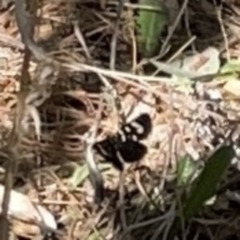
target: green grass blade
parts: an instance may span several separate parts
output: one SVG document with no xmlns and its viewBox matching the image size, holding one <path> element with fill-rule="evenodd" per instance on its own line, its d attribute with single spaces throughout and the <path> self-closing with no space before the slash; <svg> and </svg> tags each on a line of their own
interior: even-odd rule
<svg viewBox="0 0 240 240">
<path fill-rule="evenodd" d="M 189 220 L 192 216 L 196 214 L 208 199 L 213 196 L 213 195 L 216 190 L 217 186 L 222 178 L 224 174 L 231 162 L 231 160 L 234 156 L 234 152 L 233 148 L 228 146 L 224 146 L 217 150 L 207 161 L 206 165 L 198 178 L 195 186 L 192 190 L 189 197 L 185 203 L 183 211 L 184 220 Z"/>
<path fill-rule="evenodd" d="M 145 9 L 141 8 L 139 11 L 139 15 L 137 18 L 137 29 L 138 35 L 137 39 L 138 41 L 139 51 L 146 57 L 152 57 L 160 47 L 160 37 L 162 32 L 166 26 L 168 19 L 168 15 L 167 8 L 158 0 L 140 0 L 139 5 L 143 6 L 147 6 L 149 7 Z"/>
<path fill-rule="evenodd" d="M 182 204 L 184 208 L 178 212 L 183 217 L 177 216 L 169 232 L 167 240 L 173 240 L 174 236 L 180 229 L 181 223 L 181 218 L 185 221 L 190 220 L 193 216 L 199 212 L 209 198 L 213 196 L 217 188 L 217 186 L 220 182 L 224 174 L 230 165 L 231 161 L 235 154 L 233 147 L 229 146 L 223 146 L 217 150 L 214 154 L 207 159 L 206 164 L 204 168 L 195 182 L 190 192 L 189 197 L 186 198 Z"/>
</svg>

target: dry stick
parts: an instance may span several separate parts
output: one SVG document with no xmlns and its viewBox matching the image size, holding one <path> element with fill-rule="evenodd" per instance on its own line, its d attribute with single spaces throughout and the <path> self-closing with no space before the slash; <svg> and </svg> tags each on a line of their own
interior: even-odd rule
<svg viewBox="0 0 240 240">
<path fill-rule="evenodd" d="M 195 42 L 196 36 L 193 36 L 193 37 L 186 42 L 186 43 L 177 50 L 178 51 L 174 53 L 172 57 L 169 58 L 166 62 L 166 63 L 170 63 L 171 62 L 179 56 L 189 45 L 193 43 L 194 40 Z M 156 76 L 158 73 L 162 71 L 161 67 L 160 69 L 159 67 L 152 75 L 152 76 Z M 153 60 L 155 59 L 157 58 L 153 58 Z"/>
<path fill-rule="evenodd" d="M 172 28 L 171 29 L 165 41 L 162 46 L 160 53 L 160 56 L 165 50 L 165 49 L 169 43 L 169 42 L 172 37 L 174 32 L 178 25 L 183 14 L 188 3 L 188 0 L 184 0 L 184 3 L 183 3 L 181 8 L 175 21 Z"/>
<path fill-rule="evenodd" d="M 131 9 L 135 9 L 150 10 L 155 10 L 162 11 L 162 8 L 161 7 L 157 8 L 158 7 L 148 5 L 146 4 L 137 4 L 127 3 L 127 2 L 123 4 L 124 6 L 129 8 Z M 118 1 L 108 1 L 109 6 L 110 4 L 113 5 L 119 5 Z"/>
<path fill-rule="evenodd" d="M 92 134 L 88 139 L 88 144 L 86 152 L 86 156 L 87 162 L 90 172 L 90 177 L 92 181 L 93 186 L 95 189 L 95 199 L 99 202 L 101 201 L 104 196 L 103 195 L 103 180 L 99 170 L 94 160 L 94 158 L 92 150 L 92 146 L 96 137 L 96 134 L 98 126 L 100 121 L 100 116 L 97 122 L 96 120 L 96 125 L 94 129 L 92 129 Z M 74 27 L 74 28 L 76 36 L 81 44 L 89 60 L 93 60 L 88 50 L 82 34 L 77 24 L 75 22 Z M 124 172 L 120 174 L 120 204 L 122 205 L 123 201 L 122 196 L 124 196 L 124 191 L 123 187 L 124 179 Z M 105 85 L 110 91 L 114 90 L 113 86 L 99 73 L 97 71 L 97 75 L 102 79 L 105 84 Z M 115 94 L 114 95 L 115 103 L 115 107 L 116 111 L 119 110 L 121 111 L 121 107 Z M 124 209 L 121 208 L 121 219 L 122 217 L 124 224 L 124 228 L 126 224 Z M 123 119 L 123 116 L 121 116 L 121 119 Z"/>
<path fill-rule="evenodd" d="M 3 199 L 2 206 L 1 205 L 2 211 L 0 217 L 0 230 L 1 228 L 0 235 L 0 240 L 7 240 L 9 235 L 9 224 L 7 216 L 8 216 L 8 204 L 10 200 L 10 196 L 13 183 L 14 174 L 15 170 L 14 168 L 16 164 L 15 158 L 11 156 L 10 152 L 7 152 L 7 160 L 8 162 L 4 180 L 5 182 L 4 187 L 5 187 Z"/>
<path fill-rule="evenodd" d="M 168 59 L 166 63 L 170 63 L 171 62 L 179 56 L 190 44 L 193 44 L 194 40 L 195 42 L 196 36 L 192 36 L 189 40 L 180 47 L 173 55 L 174 56 L 172 56 Z"/>
<path fill-rule="evenodd" d="M 119 0 L 119 3 L 117 11 L 117 18 L 115 23 L 114 32 L 112 37 L 111 46 L 110 63 L 110 69 L 113 70 L 115 69 L 116 57 L 116 48 L 118 35 L 120 22 L 121 20 L 121 16 L 123 9 L 124 4 L 124 0 Z"/>
<path fill-rule="evenodd" d="M 147 82 L 153 82 L 151 81 L 158 82 L 169 84 L 172 82 L 170 78 L 168 77 L 159 77 L 145 76 L 141 76 L 133 74 L 120 71 L 113 71 L 106 69 L 100 68 L 93 66 L 89 66 L 91 65 L 77 63 L 73 64 L 63 63 L 62 66 L 73 70 L 80 71 L 86 70 L 102 74 L 114 78 L 119 77 L 132 79 L 138 81 L 144 86 L 150 87 L 151 85 Z"/>
<path fill-rule="evenodd" d="M 168 100 L 169 96 L 166 94 L 159 91 L 157 91 L 144 81 L 149 80 L 155 81 L 156 82 L 160 82 L 168 84 L 172 83 L 172 81 L 169 77 L 167 78 L 161 78 L 148 76 L 146 77 L 117 71 L 112 71 L 91 66 L 83 64 L 74 64 L 63 63 L 62 66 L 63 67 L 76 71 L 88 70 L 92 71 L 96 73 L 101 73 L 115 79 L 116 81 L 120 81 L 126 83 L 130 85 L 154 94 L 157 96 L 161 97 L 163 101 L 167 103 L 169 102 Z M 141 84 L 138 83 L 133 80 L 138 80 Z M 126 79 L 126 78 L 130 78 L 131 79 Z"/>
<path fill-rule="evenodd" d="M 162 215 L 155 218 L 153 218 L 149 220 L 141 222 L 139 222 L 135 224 L 131 225 L 127 228 L 127 232 L 124 233 L 121 239 L 121 240 L 125 240 L 126 238 L 126 234 L 131 231 L 138 229 L 147 227 L 148 225 L 155 224 L 162 221 L 163 223 L 160 225 L 166 224 L 166 222 L 169 222 L 169 219 L 173 218 L 175 213 L 174 211 L 175 207 L 175 205 L 173 204 L 168 212 Z"/>
<path fill-rule="evenodd" d="M 191 39 L 192 37 L 192 35 L 189 22 L 189 12 L 187 7 L 185 10 L 184 19 L 187 32 L 188 37 Z M 191 45 L 193 52 L 197 53 L 196 52 L 196 47 L 193 42 Z"/>
<path fill-rule="evenodd" d="M 0 31 L 0 39 L 1 43 L 3 43 L 8 46 L 16 48 L 18 50 L 22 50 L 20 51 L 24 50 L 24 44 L 19 40 L 18 40 L 12 36 L 7 35 L 6 33 L 1 33 Z"/>
<path fill-rule="evenodd" d="M 221 12 L 222 8 L 222 4 L 221 3 L 220 8 L 219 10 L 215 10 L 217 11 L 217 15 L 218 19 L 222 34 L 224 39 L 224 43 L 226 52 L 227 60 L 230 61 L 230 54 L 229 43 L 226 32 L 225 28 L 223 24 L 223 21 Z M 214 1 L 214 2 L 216 6 L 216 1 Z"/>
<path fill-rule="evenodd" d="M 90 173 L 90 177 L 94 186 L 95 190 L 95 196 L 97 201 L 100 203 L 103 197 L 103 180 L 99 170 L 97 167 L 96 163 L 95 163 L 92 151 L 92 146 L 95 139 L 96 138 L 97 126 L 99 123 L 100 119 L 96 122 L 96 126 L 92 135 L 88 140 L 87 155 L 87 160 L 88 166 L 91 172 Z M 122 207 L 124 204 L 124 189 L 125 169 L 120 175 L 120 210 L 121 218 L 123 222 L 124 230 L 125 230 L 127 226 L 126 223 L 126 218 L 124 208 Z M 85 52 L 89 60 L 93 60 L 92 59 L 88 50 L 82 34 L 79 28 L 75 22 L 74 28 L 75 32 L 75 33 L 79 41 L 82 45 Z M 113 59 L 114 60 L 110 62 L 113 63 L 113 67 L 114 69 L 115 61 L 115 51 L 117 36 L 117 30 L 113 36 L 112 45 L 112 50 L 113 56 L 111 53 L 111 60 Z M 118 27 L 123 6 L 123 1 L 125 0 L 121 0 L 118 11 L 118 15 L 117 20 L 116 27 L 118 30 Z M 105 85 L 110 91 L 114 90 L 113 86 L 100 74 L 97 72 L 98 76 L 104 81 Z M 115 104 L 115 108 L 117 111 L 117 113 L 119 109 L 121 114 L 121 105 L 118 98 L 114 93 Z M 124 119 L 123 115 L 121 115 L 120 115 L 122 120 Z"/>
<path fill-rule="evenodd" d="M 15 11 L 16 19 L 19 30 L 21 34 L 22 40 L 25 45 L 32 53 L 37 60 L 46 60 L 47 58 L 45 53 L 35 42 L 33 36 L 34 29 L 35 23 L 35 19 L 37 7 L 37 0 L 15 0 Z"/>
<path fill-rule="evenodd" d="M 92 59 L 92 58 L 89 51 L 85 41 L 81 32 L 78 25 L 78 21 L 76 21 L 73 23 L 74 27 L 74 32 L 78 40 L 82 46 L 88 60 L 91 61 Z"/>
<path fill-rule="evenodd" d="M 74 25 L 74 31 L 76 36 L 78 40 L 81 44 L 88 60 L 89 62 L 93 62 L 92 57 L 90 54 L 90 52 L 88 50 L 86 43 L 79 27 L 77 24 L 77 22 L 75 22 Z M 96 72 L 96 73 L 102 81 L 104 84 L 108 89 L 112 89 L 112 86 L 106 78 L 102 76 L 102 74 L 98 72 Z"/>
<path fill-rule="evenodd" d="M 88 219 L 88 220 L 86 224 L 86 229 L 89 229 L 87 230 L 86 230 L 84 234 L 81 235 L 81 239 L 89 239 L 91 238 L 90 235 L 92 231 L 97 231 L 96 229 L 96 225 L 99 224 L 104 215 L 109 207 L 110 203 L 109 201 L 108 203 L 104 204 L 103 208 L 99 211 L 95 217 L 91 219 L 92 218 Z M 106 239 L 104 238 L 97 238 L 100 240 Z M 72 237 L 71 239 L 73 239 Z"/>
<path fill-rule="evenodd" d="M 132 40 L 132 63 L 133 61 L 132 72 L 135 73 L 136 73 L 137 67 L 137 45 L 135 35 L 133 31 L 133 28 L 132 30 L 131 28 L 130 33 Z"/>
<path fill-rule="evenodd" d="M 98 168 L 94 158 L 93 147 L 93 143 L 94 145 L 97 133 L 97 132 L 101 118 L 101 116 L 102 108 L 101 108 L 100 108 L 96 117 L 96 121 L 91 130 L 90 129 L 90 134 L 89 134 L 87 139 L 86 140 L 87 145 L 86 154 L 86 160 L 89 171 L 89 174 L 90 180 L 95 191 L 95 202 L 100 203 L 101 203 L 104 198 L 104 185 L 102 176 L 100 172 L 99 168 Z M 101 106 L 102 107 L 102 103 Z"/>
<path fill-rule="evenodd" d="M 24 112 L 24 96 L 23 98 L 19 98 L 15 119 L 14 126 L 10 134 L 8 141 L 8 146 L 6 146 L 8 155 L 8 165 L 6 170 L 5 179 L 5 189 L 3 198 L 2 209 L 2 219 L 0 235 L 0 240 L 7 240 L 8 238 L 9 224 L 7 220 L 8 208 L 8 204 L 10 200 L 10 193 L 13 185 L 13 181 L 15 174 L 17 170 L 17 154 L 19 139 L 21 139 L 22 131 L 21 124 L 21 120 L 23 116 Z M 25 83 L 29 77 L 28 71 L 30 56 L 30 52 L 26 48 L 25 52 L 22 70 L 21 79 L 21 85 L 20 94 L 23 93 L 23 83 Z"/>
<path fill-rule="evenodd" d="M 99 170 L 97 172 L 96 164 L 93 157 L 92 151 L 91 150 L 92 146 L 89 142 L 89 145 L 87 149 L 87 157 L 88 161 L 87 162 L 89 167 L 92 171 L 92 181 L 93 181 L 95 185 L 96 193 L 97 200 L 101 200 L 103 198 L 102 194 L 103 188 L 103 181 L 100 173 Z M 116 49 L 117 35 L 119 26 L 120 18 L 123 6 L 123 1 L 125 0 L 120 0 L 120 4 L 118 9 L 118 13 L 116 25 L 115 30 L 112 41 L 111 56 L 111 61 L 110 65 L 111 65 L 113 70 L 115 67 L 115 61 Z M 120 210 L 121 218 L 123 223 L 124 231 L 127 227 L 126 222 L 126 218 L 124 208 L 124 189 L 125 169 L 120 175 L 120 190 L 119 188 L 120 196 Z M 91 59 L 91 57 L 84 40 L 80 30 L 76 24 L 75 27 L 75 33 L 82 45 L 88 58 Z M 120 110 L 120 114 L 122 113 L 121 110 L 121 104 L 119 104 L 118 97 L 117 99 L 115 94 L 114 93 L 115 104 L 115 108 L 117 111 Z M 105 84 L 110 91 L 114 90 L 112 85 L 109 84 L 111 83 L 106 83 L 108 84 Z M 100 78 L 104 79 L 102 75 L 98 73 L 97 73 Z M 123 115 L 120 115 L 122 120 L 124 119 Z M 91 142 L 93 142 L 93 137 L 92 135 Z M 96 135 L 96 131 L 95 129 L 95 134 L 93 135 Z"/>
<path fill-rule="evenodd" d="M 169 148 L 166 160 L 164 163 L 163 176 L 166 176 L 166 174 L 169 164 L 172 163 L 173 157 L 173 149 L 174 143 L 173 145 L 174 139 L 174 134 L 173 130 L 174 124 L 174 119 L 173 100 L 173 86 L 170 86 L 169 92 L 170 98 L 170 103 L 169 108 L 170 106 L 170 112 L 171 116 L 170 117 L 170 121 L 168 131 L 168 136 Z M 160 226 L 155 233 L 151 239 L 151 240 L 155 240 L 159 238 L 159 235 L 162 231 L 163 229 L 161 224 Z M 163 177 L 159 187 L 160 191 L 162 190 L 165 182 Z"/>
<path fill-rule="evenodd" d="M 95 200 L 97 203 L 101 203 L 104 197 L 104 185 L 102 176 L 100 171 L 95 161 L 94 156 L 93 149 L 93 145 L 95 141 L 97 132 L 101 118 L 101 113 L 102 109 L 100 108 L 97 115 L 95 124 L 94 125 L 90 131 L 90 132 L 87 139 L 86 140 L 87 145 L 86 150 L 86 160 L 89 171 L 89 174 L 90 180 L 95 191 Z M 86 55 L 88 60 L 92 62 L 92 58 L 89 51 L 88 50 L 86 43 L 80 30 L 76 22 L 75 21 L 74 26 L 74 30 L 75 34 L 82 46 Z M 100 74 L 97 75 L 103 80 L 103 81 L 107 86 L 111 86 L 105 78 Z M 102 104 L 99 105 L 102 107 Z"/>
<path fill-rule="evenodd" d="M 119 195 L 120 209 L 120 215 L 123 226 L 123 229 L 125 233 L 127 229 L 126 217 L 124 205 L 124 197 L 125 195 L 124 186 L 126 171 L 125 167 L 122 172 L 120 174 L 120 180 L 119 193 L 120 197 Z"/>
<path fill-rule="evenodd" d="M 29 21 L 36 11 L 36 5 L 33 4 L 37 2 L 31 1 L 26 2 L 23 0 L 15 0 L 15 11 L 17 23 L 24 43 L 27 47 L 25 51 L 21 77 L 20 84 L 21 82 L 21 87 L 20 92 L 15 119 L 14 126 L 9 138 L 7 149 L 9 160 L 8 166 L 6 171 L 5 180 L 5 189 L 3 198 L 2 209 L 2 219 L 0 236 L 0 240 L 8 240 L 8 235 L 9 227 L 7 219 L 8 209 L 8 205 L 10 198 L 10 193 L 13 185 L 13 181 L 15 173 L 17 169 L 17 161 L 18 143 L 21 138 L 22 133 L 21 122 L 25 108 L 25 87 L 27 87 L 29 82 L 29 75 L 28 70 L 30 59 L 30 53 L 29 49 L 33 52 L 36 58 L 43 58 L 43 52 L 36 45 L 33 40 L 34 25 L 34 21 Z M 30 14 L 26 12 L 25 5 L 30 12 Z"/>
<path fill-rule="evenodd" d="M 38 61 L 45 60 L 46 62 L 47 58 L 46 55 L 42 49 L 35 43 L 34 38 L 34 32 L 36 20 L 36 13 L 39 6 L 38 7 L 39 2 L 36 0 L 15 0 L 15 12 L 17 24 L 21 35 L 22 40 L 25 45 L 26 49 L 26 54 L 28 54 L 29 56 L 29 62 L 30 60 L 30 52 Z M 27 95 L 29 92 L 29 87 L 31 84 L 30 77 L 28 73 L 25 74 L 27 75 L 22 78 L 20 94 L 23 95 L 21 100 L 23 105 L 22 108 L 26 108 L 25 99 Z M 37 157 L 37 161 L 39 164 L 39 153 Z M 26 71 L 28 71 L 28 67 L 27 66 Z"/>
<path fill-rule="evenodd" d="M 101 80 L 104 84 L 106 88 L 107 92 L 108 91 L 112 94 L 114 101 L 114 110 L 116 110 L 116 113 L 119 114 L 121 121 L 123 122 L 125 121 L 121 107 L 120 101 L 118 96 L 117 91 L 104 76 L 100 72 L 96 71 L 96 73 Z M 87 57 L 90 62 L 93 62 L 92 57 L 89 52 L 85 41 L 83 36 L 76 22 L 75 21 L 74 28 L 74 29 L 76 36 L 81 44 L 85 52 Z"/>
</svg>

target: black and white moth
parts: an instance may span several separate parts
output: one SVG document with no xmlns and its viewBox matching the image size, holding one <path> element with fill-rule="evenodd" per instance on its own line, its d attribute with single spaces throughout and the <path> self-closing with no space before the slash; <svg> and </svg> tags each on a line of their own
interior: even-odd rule
<svg viewBox="0 0 240 240">
<path fill-rule="evenodd" d="M 105 161 L 112 163 L 114 167 L 123 172 L 124 167 L 124 163 L 131 163 L 139 161 L 143 158 L 147 151 L 147 147 L 143 144 L 140 141 L 146 138 L 149 134 L 151 132 L 152 126 L 151 118 L 148 114 L 144 113 L 139 116 L 135 119 L 128 123 L 124 124 L 116 134 L 112 136 L 110 136 L 105 139 L 94 144 L 93 148 L 99 155 L 103 157 Z"/>
</svg>

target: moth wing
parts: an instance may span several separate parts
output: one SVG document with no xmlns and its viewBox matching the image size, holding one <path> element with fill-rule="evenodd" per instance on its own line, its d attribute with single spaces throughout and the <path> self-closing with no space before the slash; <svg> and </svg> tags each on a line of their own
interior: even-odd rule
<svg viewBox="0 0 240 240">
<path fill-rule="evenodd" d="M 152 129 L 152 124 L 150 116 L 147 114 L 141 114 L 140 116 L 128 123 L 122 126 L 121 130 L 125 136 L 125 138 L 131 139 L 133 137 L 131 136 L 136 136 L 137 140 L 142 140 L 146 138 L 148 136 Z"/>
<path fill-rule="evenodd" d="M 121 161 L 125 161 L 123 162 L 130 163 L 140 161 L 144 156 L 147 152 L 147 147 L 143 144 L 139 142 L 133 141 L 128 139 L 124 142 L 118 143 L 117 146 L 118 153 L 117 151 L 118 158 L 121 158 L 120 162 Z"/>
<path fill-rule="evenodd" d="M 117 155 L 117 151 L 116 142 L 115 138 L 111 137 L 110 137 L 103 140 L 94 144 L 94 148 L 97 152 L 97 153 L 103 157 L 106 162 L 108 162 L 112 163 L 114 167 L 121 171 L 123 170 L 123 164 L 119 159 Z"/>
</svg>

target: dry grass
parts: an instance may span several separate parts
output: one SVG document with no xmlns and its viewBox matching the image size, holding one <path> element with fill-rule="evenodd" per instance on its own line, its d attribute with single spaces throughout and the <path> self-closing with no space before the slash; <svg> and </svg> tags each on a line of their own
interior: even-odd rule
<svg viewBox="0 0 240 240">
<path fill-rule="evenodd" d="M 199 139 L 197 132 L 202 126 L 196 119 L 205 120 L 212 116 L 215 120 L 221 135 L 229 126 L 228 116 L 205 109 L 206 103 L 191 92 L 187 93 L 176 88 L 171 78 L 146 74 L 143 59 L 137 59 L 136 48 L 136 38 L 133 28 L 133 9 L 127 3 L 121 21 L 117 47 L 116 70 L 109 70 L 111 37 L 113 33 L 116 10 L 116 2 L 110 1 L 105 10 L 98 9 L 93 1 L 55 1 L 42 1 L 38 12 L 39 20 L 36 35 L 37 42 L 60 65 L 60 73 L 53 87 L 51 95 L 38 109 L 41 121 L 41 141 L 37 139 L 32 121 L 28 125 L 29 132 L 21 141 L 17 179 L 22 179 L 24 184 L 15 188 L 29 195 L 34 202 L 40 202 L 52 212 L 61 226 L 57 236 L 61 239 L 156 239 L 167 230 L 175 213 L 176 196 L 174 184 L 170 180 L 174 174 L 178 160 L 185 156 L 186 152 L 193 156 L 206 155 L 206 144 L 209 149 L 214 148 L 209 143 L 212 133 Z M 101 101 L 103 95 L 100 76 L 108 84 L 117 89 L 125 115 L 137 116 L 142 112 L 147 112 L 152 116 L 154 128 L 146 143 L 150 151 L 141 162 L 128 168 L 125 181 L 126 191 L 125 203 L 123 207 L 118 202 L 119 173 L 109 166 L 102 172 L 108 192 L 104 203 L 99 210 L 92 202 L 92 190 L 87 178 L 74 190 L 67 186 L 62 171 L 73 170 L 68 165 L 73 162 L 85 167 L 83 136 L 96 121 L 96 115 L 99 108 L 103 109 L 103 117 L 100 122 L 101 136 L 115 132 L 117 128 L 118 116 L 115 111 L 115 106 L 107 101 Z M 23 62 L 24 46 L 20 38 L 13 11 L 14 7 L 0 13 L 0 125 L 2 146 L 7 143 L 5 135 L 12 130 L 18 92 L 20 88 L 19 79 Z M 236 228 L 239 218 L 229 207 L 229 216 L 213 211 L 194 220 L 190 231 L 193 235 L 193 239 L 199 239 L 203 232 L 211 239 L 227 239 L 219 236 L 229 236 Z M 204 27 L 195 33 L 201 32 L 191 48 L 202 49 L 213 41 L 217 46 L 221 44 L 207 34 L 212 31 L 213 23 L 204 19 L 197 18 Z M 171 44 L 172 49 L 164 58 L 169 59 L 171 52 L 175 53 L 191 37 L 186 34 L 181 38 L 176 29 L 167 45 Z M 238 119 L 238 102 L 224 100 L 223 110 L 227 113 L 226 106 L 235 109 L 234 119 Z M 222 85 L 213 80 L 201 84 L 206 89 L 212 88 L 222 92 Z M 18 222 L 13 230 L 21 235 L 29 234 Z M 32 60 L 29 69 L 34 80 L 37 64 Z M 196 24 L 189 14 L 188 24 Z M 202 12 L 194 12 L 204 17 Z M 197 10 L 191 7 L 191 13 Z M 36 181 L 36 188 L 31 184 Z M 219 31 L 220 39 L 223 34 Z M 218 210 L 224 212 L 220 206 Z M 55 169 L 62 167 L 61 171 Z M 32 238 L 36 237 L 34 232 Z M 219 30 L 219 26 L 214 28 Z M 3 162 L 3 167 L 7 164 Z"/>
</svg>

